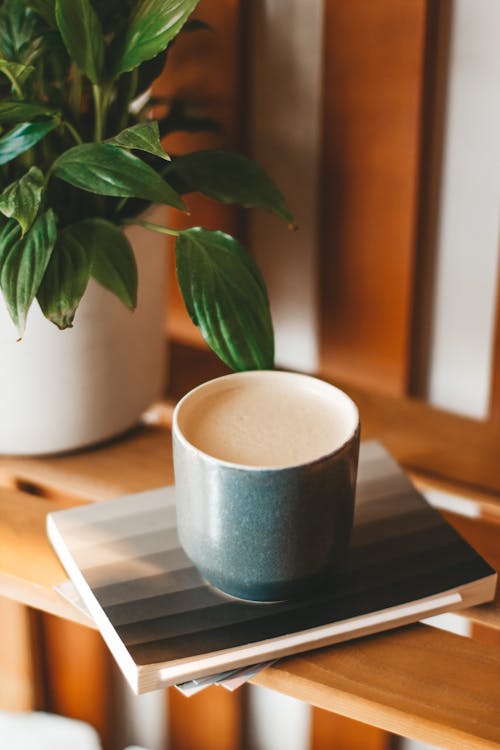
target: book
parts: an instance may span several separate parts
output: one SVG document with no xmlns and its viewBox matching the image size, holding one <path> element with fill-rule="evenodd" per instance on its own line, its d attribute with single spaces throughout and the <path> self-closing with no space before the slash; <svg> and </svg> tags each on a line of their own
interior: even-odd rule
<svg viewBox="0 0 500 750">
<path fill-rule="evenodd" d="M 261 671 L 274 662 L 274 660 L 218 673 L 198 679 L 194 679 L 180 683 L 176 683 L 175 687 L 187 697 L 194 695 L 212 685 L 220 686 L 231 692 L 237 689 L 246 682 Z M 63 598 L 87 617 L 90 625 L 94 624 L 93 620 L 88 609 L 78 593 L 73 583 L 69 579 L 58 584 L 54 585 L 54 590 Z"/>
<path fill-rule="evenodd" d="M 175 520 L 175 486 L 171 486 L 48 514 L 46 531 L 56 552 L 132 689 L 138 693 L 208 676 L 409 624 L 425 617 L 492 600 L 496 584 L 496 573 L 415 489 L 406 475 L 380 444 L 372 441 L 361 445 L 353 533 L 348 553 L 337 573 L 315 598 L 267 604 L 247 603 L 227 597 L 204 581 L 179 544 Z"/>
</svg>

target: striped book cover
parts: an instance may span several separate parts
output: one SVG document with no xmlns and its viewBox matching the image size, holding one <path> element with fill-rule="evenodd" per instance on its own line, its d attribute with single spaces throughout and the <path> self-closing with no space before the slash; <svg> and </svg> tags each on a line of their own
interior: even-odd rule
<svg viewBox="0 0 500 750">
<path fill-rule="evenodd" d="M 362 444 L 352 543 L 342 569 L 320 597 L 307 601 L 252 605 L 226 597 L 204 582 L 179 545 L 175 523 L 175 489 L 168 487 L 49 514 L 47 518 L 47 533 L 55 550 L 134 692 L 142 692 L 355 638 L 413 622 L 434 614 L 480 603 L 493 599 L 497 574 L 418 493 L 399 466 L 377 442 Z"/>
</svg>

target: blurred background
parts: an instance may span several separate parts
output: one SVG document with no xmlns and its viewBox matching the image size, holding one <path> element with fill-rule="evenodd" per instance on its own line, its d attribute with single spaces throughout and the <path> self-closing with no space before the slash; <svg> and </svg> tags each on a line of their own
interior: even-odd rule
<svg viewBox="0 0 500 750">
<path fill-rule="evenodd" d="M 276 180 L 290 203 L 300 230 L 291 232 L 270 216 L 246 215 L 197 196 L 191 200 L 192 222 L 232 232 L 248 244 L 262 268 L 270 293 L 277 340 L 277 363 L 397 396 L 417 396 L 436 406 L 491 424 L 500 415 L 500 334 L 497 296 L 500 225 L 500 3 L 492 0 L 201 0 L 196 15 L 214 30 L 187 34 L 176 43 L 157 91 L 164 96 L 182 97 L 222 124 L 221 133 L 174 135 L 163 145 L 173 153 L 222 144 L 242 150 L 260 162 Z M 0 630 L 10 635 L 0 639 L 0 708 L 12 709 L 42 708 L 88 721 L 99 731 L 105 750 L 137 743 L 154 750 L 280 750 L 416 750 L 423 746 L 252 686 L 230 695 L 217 687 L 187 700 L 173 690 L 136 698 L 127 691 L 97 633 L 0 599 Z M 204 347 L 185 313 L 171 273 L 167 335 L 176 346 Z"/>
</svg>

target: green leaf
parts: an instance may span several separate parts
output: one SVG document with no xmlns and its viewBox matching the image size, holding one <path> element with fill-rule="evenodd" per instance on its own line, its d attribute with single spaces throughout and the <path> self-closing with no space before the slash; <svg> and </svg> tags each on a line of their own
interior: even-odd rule
<svg viewBox="0 0 500 750">
<path fill-rule="evenodd" d="M 22 0 L 4 0 L 0 12 L 0 49 L 3 55 L 12 60 L 21 61 L 25 52 L 27 47 L 33 38 L 35 22 L 30 10 Z"/>
<path fill-rule="evenodd" d="M 18 156 L 32 147 L 56 127 L 60 123 L 56 117 L 45 121 L 23 123 L 16 126 L 0 138 L 0 165 L 10 162 Z"/>
<path fill-rule="evenodd" d="M 94 193 L 111 196 L 140 198 L 148 201 L 165 203 L 180 209 L 185 209 L 183 201 L 173 189 L 156 173 L 154 169 L 143 162 L 137 157 L 121 148 L 105 143 L 88 143 L 76 146 L 63 153 L 53 164 L 53 174 L 63 180 L 77 187 Z"/>
<path fill-rule="evenodd" d="M 170 162 L 170 158 L 161 145 L 158 122 L 153 120 L 150 120 L 130 127 L 122 131 L 115 136 L 106 140 L 106 143 L 117 146 L 121 148 L 139 150 L 159 157 Z"/>
<path fill-rule="evenodd" d="M 29 76 L 34 72 L 35 68 L 32 66 L 13 62 L 0 58 L 0 73 L 3 73 L 10 81 L 14 90 L 20 95 L 22 87 Z"/>
<path fill-rule="evenodd" d="M 268 300 L 263 279 L 254 261 L 245 249 L 231 236 L 218 231 L 210 231 L 200 228 L 192 228 L 181 232 L 176 243 L 176 265 L 178 282 L 188 311 L 195 325 L 199 327 L 205 340 L 212 350 L 233 370 L 261 369 L 271 369 L 274 362 L 274 338 Z"/>
<path fill-rule="evenodd" d="M 7 258 L 13 245 L 18 241 L 21 235 L 21 229 L 17 221 L 10 219 L 4 224 L 5 220 L 2 215 L 2 226 L 0 229 L 0 279 L 1 277 L 1 273 L 5 259 Z"/>
<path fill-rule="evenodd" d="M 6 217 L 15 219 L 19 223 L 23 236 L 31 226 L 38 212 L 41 200 L 44 182 L 44 176 L 40 169 L 36 167 L 31 167 L 28 172 L 16 181 L 7 186 L 0 196 L 0 212 Z"/>
<path fill-rule="evenodd" d="M 4 100 L 0 102 L 0 123 L 7 122 L 15 123 L 24 122 L 42 116 L 49 116 L 55 114 L 55 110 L 47 105 L 32 102 L 16 100 Z"/>
<path fill-rule="evenodd" d="M 33 226 L 24 238 L 10 244 L 5 248 L 5 252 L 0 259 L 1 270 L 0 279 L 0 285 L 9 313 L 21 336 L 23 335 L 27 315 L 30 307 L 37 293 L 51 256 L 56 239 L 56 226 L 54 213 L 50 209 L 37 219 Z"/>
<path fill-rule="evenodd" d="M 137 268 L 133 252 L 129 242 L 122 230 L 112 223 L 102 219 L 87 220 L 88 229 L 95 249 L 91 271 L 91 275 L 105 288 L 114 294 L 130 309 L 135 309 L 137 302 Z M 80 225 L 86 223 L 81 221 Z"/>
<path fill-rule="evenodd" d="M 55 7 L 55 0 L 29 0 L 29 5 L 51 28 L 56 28 Z"/>
<path fill-rule="evenodd" d="M 85 73 L 92 82 L 96 84 L 100 82 L 103 67 L 104 53 L 104 40 L 100 22 L 89 0 L 56 0 L 56 21 L 65 45 L 70 55 L 75 61 L 80 69 Z"/>
<path fill-rule="evenodd" d="M 288 223 L 292 223 L 293 218 L 280 191 L 264 170 L 252 161 L 236 153 L 219 150 L 208 150 L 195 152 L 178 157 L 164 170 L 164 174 L 180 193 L 197 191 L 224 203 L 234 203 L 249 208 L 260 208 L 276 215 Z"/>
<path fill-rule="evenodd" d="M 132 70 L 145 61 L 154 57 L 166 48 L 171 40 L 176 36 L 186 22 L 189 16 L 198 4 L 199 0 L 139 0 L 121 38 L 117 40 L 118 49 L 115 53 L 117 74 Z"/>
<path fill-rule="evenodd" d="M 91 220 L 87 220 L 72 225 L 64 229 L 59 235 L 44 276 L 38 291 L 37 298 L 44 315 L 61 330 L 72 326 L 76 310 L 87 287 L 90 275 L 93 258 L 95 237 L 88 227 Z"/>
</svg>

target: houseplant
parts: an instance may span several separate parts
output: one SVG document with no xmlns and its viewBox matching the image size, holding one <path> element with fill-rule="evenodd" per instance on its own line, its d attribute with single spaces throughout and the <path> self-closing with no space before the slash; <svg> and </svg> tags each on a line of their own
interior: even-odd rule
<svg viewBox="0 0 500 750">
<path fill-rule="evenodd" d="M 194 129 L 212 124 L 191 118 L 181 102 L 170 103 L 160 120 L 150 119 L 155 100 L 149 94 L 150 84 L 162 72 L 170 46 L 181 30 L 204 28 L 202 23 L 188 20 L 199 0 L 68 0 L 3 0 L 0 11 L 0 291 L 19 338 L 26 337 L 12 355 L 12 348 L 0 355 L 9 364 L 28 341 L 32 321 L 37 315 L 62 330 L 75 326 L 70 334 L 76 336 L 79 326 L 78 306 L 91 294 L 114 295 L 130 310 L 137 305 L 138 279 L 136 260 L 124 229 L 131 224 L 175 237 L 177 279 L 189 314 L 214 352 L 233 369 L 265 368 L 273 366 L 273 334 L 266 291 L 260 273 L 247 251 L 230 235 L 195 227 L 179 231 L 150 220 L 143 212 L 151 203 L 185 211 L 184 194 L 197 191 L 220 201 L 265 209 L 290 222 L 291 218 L 281 194 L 263 170 L 240 155 L 220 150 L 201 151 L 176 157 L 165 154 L 159 138 L 175 129 Z M 59 407 L 60 419 L 48 408 L 46 434 L 41 446 L 22 445 L 15 452 L 43 452 L 71 448 L 106 438 L 131 425 L 153 396 L 151 383 L 131 414 L 93 432 L 91 413 L 94 404 L 102 416 L 120 389 L 118 381 L 127 371 L 126 365 L 106 369 L 101 392 L 89 396 L 79 410 L 74 398 Z M 9 391 L 9 404 L 17 401 L 12 380 L 19 379 L 25 392 L 36 386 L 36 378 L 25 377 L 27 367 L 35 370 L 38 364 L 25 353 L 22 376 L 11 373 L 0 391 Z M 30 409 L 10 415 L 3 440 L 0 432 L 0 452 L 11 450 L 13 432 L 23 436 Z M 62 441 L 50 441 L 48 427 L 56 431 L 63 414 L 77 420 L 76 433 L 71 439 L 71 425 Z M 86 356 L 72 341 L 71 358 L 78 360 L 79 380 L 66 372 L 63 382 L 84 390 L 81 368 Z M 57 370 L 44 374 L 53 389 L 62 367 L 53 330 L 50 345 L 57 348 L 40 356 L 57 360 Z M 85 346 L 92 342 L 92 330 L 108 326 L 107 315 L 98 320 L 91 313 Z M 107 343 L 121 336 L 127 345 L 127 330 L 108 330 Z M 142 328 L 138 337 L 143 348 L 148 339 Z M 121 399 L 135 387 L 131 379 Z M 94 361 L 90 378 L 101 368 Z M 59 403 L 65 394 L 56 387 Z M 143 356 L 131 350 L 128 358 Z"/>
</svg>

